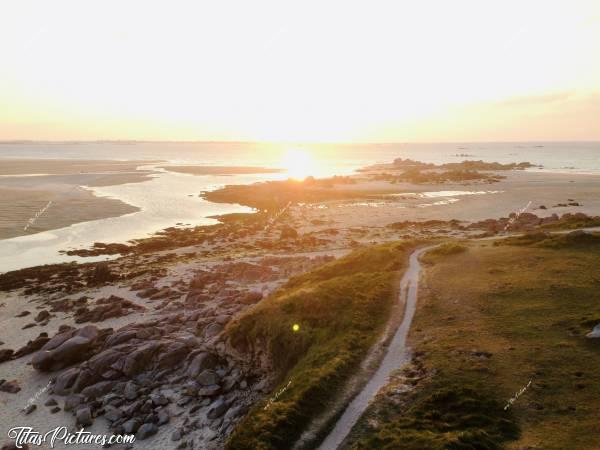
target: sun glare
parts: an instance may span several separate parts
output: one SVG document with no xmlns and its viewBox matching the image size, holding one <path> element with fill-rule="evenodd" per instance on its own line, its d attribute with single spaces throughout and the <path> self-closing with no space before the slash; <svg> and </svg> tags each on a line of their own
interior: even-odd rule
<svg viewBox="0 0 600 450">
<path fill-rule="evenodd" d="M 302 180 L 309 176 L 315 176 L 317 171 L 316 165 L 312 156 L 309 152 L 297 149 L 288 149 L 283 157 L 282 164 L 283 167 L 286 171 L 288 176 L 293 179 Z"/>
</svg>

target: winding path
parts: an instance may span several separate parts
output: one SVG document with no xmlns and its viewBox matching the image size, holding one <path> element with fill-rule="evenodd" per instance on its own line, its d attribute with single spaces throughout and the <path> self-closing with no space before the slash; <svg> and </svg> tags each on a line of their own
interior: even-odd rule
<svg viewBox="0 0 600 450">
<path fill-rule="evenodd" d="M 410 355 L 406 345 L 406 340 L 416 308 L 418 284 L 421 267 L 419 257 L 434 245 L 416 250 L 410 255 L 408 268 L 401 280 L 400 286 L 399 301 L 405 304 L 404 316 L 400 325 L 396 331 L 381 363 L 377 370 L 365 386 L 346 408 L 329 434 L 321 444 L 318 450 L 336 450 L 344 440 L 379 390 L 386 384 L 391 373 L 409 360 Z"/>
</svg>

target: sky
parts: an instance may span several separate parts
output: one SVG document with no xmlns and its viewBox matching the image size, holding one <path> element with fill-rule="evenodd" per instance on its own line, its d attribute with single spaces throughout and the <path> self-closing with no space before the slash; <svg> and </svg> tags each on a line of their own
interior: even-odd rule
<svg viewBox="0 0 600 450">
<path fill-rule="evenodd" d="M 600 140 L 600 0 L 532 0 L 296 1 L 136 1 L 0 0 L 0 140 L 92 140 L 96 139 L 393 142 L 567 140 Z"/>
</svg>

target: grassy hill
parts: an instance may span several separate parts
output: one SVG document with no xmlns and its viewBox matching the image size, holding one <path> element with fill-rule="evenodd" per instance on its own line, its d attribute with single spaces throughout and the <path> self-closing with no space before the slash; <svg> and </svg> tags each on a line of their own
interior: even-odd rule
<svg viewBox="0 0 600 450">
<path fill-rule="evenodd" d="M 409 338 L 415 353 L 412 365 L 399 374 L 355 428 L 349 447 L 356 449 L 380 448 L 385 449 L 597 449 L 600 435 L 597 419 L 600 403 L 600 340 L 585 338 L 586 334 L 600 321 L 600 247 L 595 236 L 575 235 L 550 237 L 541 235 L 504 241 L 497 245 L 490 241 L 467 244 L 466 249 L 439 251 L 425 259 L 427 266 L 416 315 Z"/>
<path fill-rule="evenodd" d="M 227 449 L 285 449 L 291 447 L 309 421 L 331 401 L 380 335 L 388 319 L 392 305 L 397 299 L 397 288 L 400 277 L 407 265 L 410 252 L 419 244 L 415 240 L 359 249 L 347 256 L 306 274 L 293 278 L 283 287 L 241 318 L 230 325 L 227 330 L 233 346 L 247 352 L 253 352 L 259 347 L 266 349 L 280 383 L 270 398 L 256 405 L 236 428 L 227 444 Z"/>
</svg>

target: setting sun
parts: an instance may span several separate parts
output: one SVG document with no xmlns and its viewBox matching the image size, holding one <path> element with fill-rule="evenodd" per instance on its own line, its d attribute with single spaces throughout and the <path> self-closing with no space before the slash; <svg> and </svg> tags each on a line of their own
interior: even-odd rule
<svg viewBox="0 0 600 450">
<path fill-rule="evenodd" d="M 309 176 L 313 176 L 317 175 L 317 168 L 314 160 L 311 154 L 307 151 L 296 149 L 288 149 L 283 157 L 282 164 L 283 168 L 285 169 L 288 176 L 295 179 L 302 180 Z"/>
</svg>

